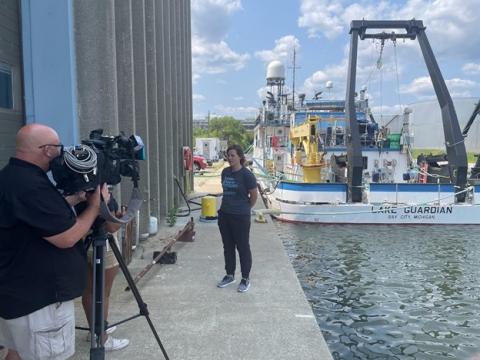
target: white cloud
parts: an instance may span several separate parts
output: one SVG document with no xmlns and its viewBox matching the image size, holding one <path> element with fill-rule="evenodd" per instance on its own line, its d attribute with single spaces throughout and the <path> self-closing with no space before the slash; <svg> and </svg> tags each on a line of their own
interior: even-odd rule
<svg viewBox="0 0 480 360">
<path fill-rule="evenodd" d="M 191 6 L 192 12 L 192 60 L 193 82 L 195 83 L 205 74 L 216 74 L 223 73 L 229 70 L 239 70 L 244 68 L 250 57 L 248 53 L 241 54 L 234 51 L 226 41 L 230 22 L 230 17 L 236 12 L 242 10 L 241 4 L 241 0 L 192 0 Z"/>
<path fill-rule="evenodd" d="M 265 86 L 263 87 L 262 87 L 257 90 L 257 94 L 258 98 L 262 100 L 266 98 L 267 92 L 268 91 L 270 90 L 270 87 Z"/>
<path fill-rule="evenodd" d="M 200 94 L 193 94 L 192 97 L 193 101 L 201 101 L 205 100 L 205 96 Z"/>
<path fill-rule="evenodd" d="M 480 37 L 474 35 L 477 31 L 480 18 L 479 5 L 478 0 L 464 0 L 460 1 L 448 0 L 435 0 L 431 1 L 419 0 L 409 0 L 405 6 L 398 10 L 397 15 L 401 18 L 415 18 L 423 20 L 426 29 L 426 33 L 430 40 L 434 52 L 437 57 L 448 55 L 450 57 L 455 57 L 467 59 L 477 59 L 480 55 Z"/>
<path fill-rule="evenodd" d="M 209 42 L 218 42 L 224 39 L 228 31 L 229 25 L 229 17 L 236 12 L 242 9 L 241 0 L 191 0 L 192 24 L 192 33 L 203 38 Z"/>
<path fill-rule="evenodd" d="M 307 32 L 310 37 L 314 37 L 321 33 L 328 38 L 334 38 L 344 31 L 344 24 L 342 20 L 339 16 L 344 9 L 340 1 L 332 0 L 301 0 L 300 13 L 302 14 L 298 20 L 298 26 L 307 28 Z"/>
<path fill-rule="evenodd" d="M 397 105 L 393 105 L 389 106 L 388 105 L 378 106 L 373 106 L 372 105 L 371 110 L 374 115 L 379 114 L 383 117 L 387 114 L 394 115 L 398 114 L 402 114 L 405 107 L 401 105 L 395 104 Z"/>
<path fill-rule="evenodd" d="M 195 74 L 217 74 L 226 72 L 228 69 L 239 70 L 243 68 L 250 57 L 248 54 L 238 54 L 231 49 L 226 42 L 222 41 L 215 43 L 210 43 L 201 38 L 195 37 L 192 38 L 192 66 Z"/>
<path fill-rule="evenodd" d="M 200 79 L 200 75 L 195 73 L 192 73 L 192 83 L 195 84 L 196 84 L 199 79 Z"/>
<path fill-rule="evenodd" d="M 475 75 L 480 74 L 480 64 L 469 62 L 471 63 L 466 63 L 462 68 L 462 69 L 466 74 Z"/>
<path fill-rule="evenodd" d="M 215 106 L 215 112 L 221 116 L 232 116 L 237 119 L 253 118 L 254 116 L 255 118 L 258 113 L 259 109 L 255 107 L 241 107 L 243 106 L 236 107 L 221 105 L 221 104 Z"/>
<path fill-rule="evenodd" d="M 433 91 L 433 85 L 432 85 L 430 77 L 426 76 L 422 77 L 420 77 L 413 80 L 410 84 L 406 85 L 402 85 L 400 88 L 401 93 L 408 94 L 415 94 L 429 92 Z"/>
<path fill-rule="evenodd" d="M 410 84 L 401 86 L 400 89 L 401 93 L 417 95 L 422 98 L 426 95 L 430 97 L 433 96 L 434 92 L 433 86 L 430 77 L 426 76 L 414 79 Z M 477 83 L 471 80 L 456 78 L 450 79 L 446 80 L 445 81 L 448 89 L 452 96 L 471 96 L 469 90 L 479 86 Z"/>
<path fill-rule="evenodd" d="M 314 73 L 304 81 L 304 91 L 308 94 L 309 94 L 313 93 L 326 85 L 326 81 L 330 78 L 325 71 L 321 70 L 319 70 Z"/>
<path fill-rule="evenodd" d="M 285 63 L 292 61 L 293 53 L 294 48 L 298 52 L 300 48 L 300 42 L 295 36 L 291 35 L 287 35 L 275 41 L 275 47 L 271 50 L 263 50 L 255 52 L 255 56 L 265 62 L 268 63 L 274 60 L 278 60 Z"/>
<path fill-rule="evenodd" d="M 466 90 L 464 91 L 454 91 L 450 92 L 452 98 L 468 98 L 473 96 L 472 92 Z"/>
<path fill-rule="evenodd" d="M 197 113 L 193 113 L 193 119 L 196 120 L 202 120 L 206 118 L 205 114 Z"/>
<path fill-rule="evenodd" d="M 472 88 L 478 85 L 474 82 L 475 81 L 457 78 L 453 78 L 453 79 L 446 80 L 447 87 L 454 89 L 465 88 Z"/>
<path fill-rule="evenodd" d="M 403 68 L 401 64 L 395 65 L 392 47 L 386 45 L 381 58 L 381 66 L 377 68 L 377 63 L 380 53 L 380 46 L 378 42 L 365 41 L 359 43 L 357 58 L 356 81 L 356 87 L 359 88 L 365 85 L 370 86 L 372 82 L 379 81 L 380 76 L 384 82 L 396 80 L 396 73 L 401 74 Z M 304 81 L 304 86 L 301 90 L 307 94 L 307 97 L 317 91 L 324 90 L 324 95 L 337 96 L 344 97 L 346 90 L 346 83 L 348 72 L 348 67 L 349 45 L 344 45 L 343 58 L 335 64 L 328 65 L 314 73 Z M 326 89 L 326 81 L 333 81 L 333 88 L 329 90 Z"/>
<path fill-rule="evenodd" d="M 389 1 L 363 0 L 359 1 L 343 0 L 301 0 L 300 9 L 299 26 L 306 29 L 307 33 L 310 37 L 318 37 L 323 36 L 329 39 L 333 39 L 341 34 L 348 34 L 351 21 L 364 19 L 371 20 L 418 19 L 422 20 L 427 29 L 426 32 L 436 56 L 450 56 L 472 60 L 480 58 L 480 37 L 476 36 L 480 15 L 478 0 L 408 0 L 402 3 Z"/>
<path fill-rule="evenodd" d="M 300 15 L 298 22 L 299 27 L 306 28 L 309 37 L 318 37 L 322 35 L 329 39 L 333 39 L 341 34 L 345 33 L 351 21 L 359 19 L 378 19 L 382 13 L 388 10 L 388 1 L 372 1 L 350 2 L 351 4 L 343 4 L 347 1 L 329 0 L 301 0 Z"/>
<path fill-rule="evenodd" d="M 341 98 L 345 96 L 345 89 L 347 73 L 347 60 L 345 57 L 340 64 L 330 65 L 321 70 L 318 70 L 305 80 L 303 86 L 299 91 L 306 94 L 308 99 L 309 98 L 319 91 L 323 91 L 323 96 L 328 97 L 339 97 Z M 333 88 L 329 89 L 326 88 L 327 81 L 332 81 Z"/>
</svg>

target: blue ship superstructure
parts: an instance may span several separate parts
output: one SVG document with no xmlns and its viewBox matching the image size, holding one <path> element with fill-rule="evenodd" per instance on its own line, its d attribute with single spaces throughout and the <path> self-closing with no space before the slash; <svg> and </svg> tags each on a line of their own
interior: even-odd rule
<svg viewBox="0 0 480 360">
<path fill-rule="evenodd" d="M 305 122 L 308 116 L 317 116 L 319 119 L 317 127 L 320 133 L 320 141 L 323 145 L 325 151 L 341 151 L 346 150 L 346 132 L 347 122 L 345 114 L 345 100 L 337 100 L 313 99 L 306 101 L 304 107 L 295 113 L 292 126 L 299 126 Z M 368 107 L 368 99 L 362 99 L 357 102 L 356 117 L 361 138 L 362 150 L 368 151 L 374 148 L 385 150 L 400 150 L 400 133 L 391 133 L 389 129 L 380 127 L 379 125 L 373 118 Z"/>
<path fill-rule="evenodd" d="M 376 121 L 371 113 L 366 96 L 366 88 L 360 90 L 360 97 L 355 101 L 356 118 L 360 135 L 360 140 L 363 162 L 364 182 L 397 182 L 402 181 L 403 175 L 411 164 L 410 153 L 411 140 L 409 128 L 409 110 L 405 111 L 403 115 L 394 116 L 382 125 Z M 347 137 L 349 121 L 346 117 L 345 106 L 345 100 L 327 99 L 306 100 L 294 114 L 291 123 L 292 128 L 304 124 L 308 118 L 318 118 L 316 129 L 318 140 L 319 151 L 323 151 L 328 161 L 329 173 L 326 179 L 331 182 L 346 182 L 347 152 Z"/>
</svg>

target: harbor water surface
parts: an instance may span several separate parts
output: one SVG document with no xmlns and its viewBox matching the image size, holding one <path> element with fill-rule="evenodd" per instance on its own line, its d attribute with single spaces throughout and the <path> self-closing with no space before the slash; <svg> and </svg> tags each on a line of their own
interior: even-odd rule
<svg viewBox="0 0 480 360">
<path fill-rule="evenodd" d="M 378 226 L 326 225 L 302 225 L 277 222 L 276 225 L 334 359 L 480 359 L 480 307 L 479 300 L 480 268 L 480 235 L 478 226 Z"/>
</svg>

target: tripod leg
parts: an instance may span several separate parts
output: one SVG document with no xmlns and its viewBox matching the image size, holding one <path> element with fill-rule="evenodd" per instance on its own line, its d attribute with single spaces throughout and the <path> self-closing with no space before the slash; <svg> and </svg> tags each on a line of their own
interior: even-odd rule
<svg viewBox="0 0 480 360">
<path fill-rule="evenodd" d="M 147 308 L 147 304 L 143 302 L 140 294 L 126 265 L 115 241 L 113 236 L 108 236 L 109 243 L 114 254 L 119 264 L 121 270 L 134 296 L 139 308 L 140 314 L 145 317 L 154 336 L 166 360 L 170 360 L 166 352 L 155 328 L 149 316 L 149 312 Z"/>
<path fill-rule="evenodd" d="M 104 257 L 106 238 L 107 234 L 101 229 L 96 233 L 95 233 L 92 245 L 93 247 L 93 259 L 92 270 L 93 274 L 92 281 L 92 312 L 90 321 L 91 335 L 91 339 L 90 360 L 105 360 L 104 337 L 105 330 L 104 315 Z"/>
</svg>

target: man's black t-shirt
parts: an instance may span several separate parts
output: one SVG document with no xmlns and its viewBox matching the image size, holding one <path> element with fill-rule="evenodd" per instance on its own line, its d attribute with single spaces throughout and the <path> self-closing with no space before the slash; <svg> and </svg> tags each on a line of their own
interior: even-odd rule
<svg viewBox="0 0 480 360">
<path fill-rule="evenodd" d="M 35 165 L 12 157 L 9 164 L 0 171 L 0 318 L 9 319 L 23 316 L 56 302 L 67 301 L 82 295 L 86 282 L 86 262 L 85 253 L 81 240 L 72 248 L 62 249 L 57 247 L 43 238 L 64 232 L 75 224 L 75 215 L 68 204 L 51 183 L 43 170 Z"/>
</svg>

